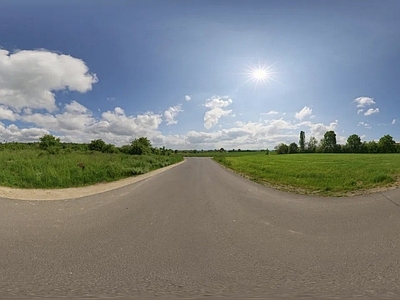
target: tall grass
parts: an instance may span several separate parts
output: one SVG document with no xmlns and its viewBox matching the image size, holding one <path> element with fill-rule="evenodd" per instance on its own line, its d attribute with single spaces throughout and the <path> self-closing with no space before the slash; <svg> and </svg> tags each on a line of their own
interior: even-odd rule
<svg viewBox="0 0 400 300">
<path fill-rule="evenodd" d="M 50 155 L 43 151 L 27 149 L 29 150 L 0 151 L 0 185 L 5 186 L 23 188 L 62 188 L 83 186 L 103 182 L 108 182 L 145 173 L 183 160 L 182 156 L 177 155 L 167 156 L 139 156 L 123 154 L 108 154 L 97 152 L 90 153 L 66 152 L 55 155 Z M 84 163 L 84 169 L 77 166 L 80 163 Z"/>
<path fill-rule="evenodd" d="M 278 188 L 308 194 L 330 195 L 339 196 L 356 193 L 370 189 L 397 184 L 397 179 L 400 174 L 400 155 L 396 154 L 295 154 L 293 155 L 261 155 L 234 157 L 227 156 L 213 158 L 218 162 L 238 172 L 247 176 L 254 181 L 267 183 Z"/>
</svg>

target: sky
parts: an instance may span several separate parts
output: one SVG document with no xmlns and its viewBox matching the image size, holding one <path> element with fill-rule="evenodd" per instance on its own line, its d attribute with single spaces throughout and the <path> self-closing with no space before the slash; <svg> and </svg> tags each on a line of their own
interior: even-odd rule
<svg viewBox="0 0 400 300">
<path fill-rule="evenodd" d="M 32 142 L 47 134 L 58 136 L 64 142 L 89 142 L 97 138 L 118 146 L 128 144 L 135 138 L 147 136 L 155 146 L 176 149 L 272 149 L 279 143 L 299 142 L 299 131 L 305 131 L 307 141 L 311 136 L 321 139 L 326 131 L 335 130 L 339 143 L 345 143 L 350 134 L 358 134 L 364 141 L 377 140 L 387 133 L 400 142 L 400 83 L 400 1 L 340 0 L 330 1 L 308 0 L 255 1 L 217 0 L 142 0 L 83 1 L 77 0 L 1 0 L 0 5 L 0 141 Z"/>
</svg>

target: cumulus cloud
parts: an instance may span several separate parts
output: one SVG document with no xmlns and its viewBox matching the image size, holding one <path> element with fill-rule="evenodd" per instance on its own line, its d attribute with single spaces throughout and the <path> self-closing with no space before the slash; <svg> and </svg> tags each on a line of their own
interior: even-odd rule
<svg viewBox="0 0 400 300">
<path fill-rule="evenodd" d="M 20 128 L 14 124 L 7 126 L 0 122 L 0 133 L 1 139 L 10 142 L 31 142 L 38 141 L 40 137 L 41 137 L 46 134 L 49 134 L 49 131 L 45 129 L 39 128 Z"/>
<path fill-rule="evenodd" d="M 283 142 L 288 144 L 298 140 L 299 129 L 304 129 L 306 132 L 306 136 L 313 136 L 318 139 L 322 138 L 326 131 L 335 130 L 338 124 L 337 120 L 328 124 L 319 123 L 315 124 L 309 121 L 300 123 L 292 122 L 281 118 L 277 119 L 255 122 L 247 122 L 237 121 L 232 128 L 222 129 L 212 132 L 190 131 L 186 134 L 187 141 L 194 147 L 201 149 L 218 149 L 222 147 L 228 149 L 236 148 L 249 149 L 264 149 L 278 144 Z M 337 136 L 338 141 L 344 137 Z"/>
<path fill-rule="evenodd" d="M 68 55 L 59 54 L 43 50 L 26 50 L 13 53 L 0 48 L 0 103 L 6 105 L 10 108 L 20 112 L 23 108 L 40 109 L 44 109 L 50 112 L 57 110 L 54 92 L 64 90 L 75 91 L 84 93 L 92 89 L 92 84 L 96 83 L 97 79 L 96 75 L 90 73 L 85 63 L 81 60 Z"/>
<path fill-rule="evenodd" d="M 396 121 L 398 120 L 394 119 L 393 119 L 391 123 L 392 125 L 396 124 Z"/>
<path fill-rule="evenodd" d="M 186 101 L 190 101 L 191 99 L 192 98 L 188 95 L 185 95 L 185 99 Z"/>
<path fill-rule="evenodd" d="M 373 98 L 367 97 L 360 97 L 356 98 L 353 102 L 357 103 L 357 107 L 362 107 L 369 106 L 373 104 L 375 104 L 375 102 Z"/>
<path fill-rule="evenodd" d="M 376 108 L 374 109 L 371 108 L 367 110 L 364 114 L 366 116 L 373 115 L 371 114 L 379 113 L 379 108 Z"/>
<path fill-rule="evenodd" d="M 301 111 L 300 111 L 296 113 L 295 114 L 295 118 L 301 120 L 308 116 L 310 116 L 312 113 L 312 109 L 306 106 L 304 106 Z"/>
<path fill-rule="evenodd" d="M 363 112 L 365 110 L 363 109 L 359 109 L 357 112 L 357 114 L 359 114 Z"/>
<path fill-rule="evenodd" d="M 5 106 L 4 105 L 0 105 L 0 120 L 5 120 L 16 121 L 18 118 L 18 114 L 15 113 L 11 110 Z"/>
<path fill-rule="evenodd" d="M 222 109 L 232 104 L 232 98 L 231 100 L 228 96 L 218 97 L 220 96 L 215 96 L 207 100 L 204 106 L 210 109 L 205 113 L 204 118 L 204 128 L 209 129 L 218 123 L 218 121 L 221 117 L 226 116 L 232 113 L 232 110 L 228 110 Z"/>
<path fill-rule="evenodd" d="M 184 112 L 183 111 L 181 107 L 181 104 L 171 107 L 169 107 L 169 109 L 164 112 L 164 114 L 165 120 L 167 125 L 177 124 L 179 122 L 175 119 L 180 112 Z"/>
</svg>

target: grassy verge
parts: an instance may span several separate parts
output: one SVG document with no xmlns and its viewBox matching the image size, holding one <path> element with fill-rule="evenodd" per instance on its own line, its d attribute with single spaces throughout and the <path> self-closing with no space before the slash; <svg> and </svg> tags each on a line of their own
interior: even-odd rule
<svg viewBox="0 0 400 300">
<path fill-rule="evenodd" d="M 177 155 L 165 156 L 160 155 L 144 156 L 121 154 L 107 154 L 98 152 L 90 153 L 62 153 L 55 155 L 50 155 L 38 150 L 5 150 L 0 152 L 0 159 L 1 163 L 0 174 L 0 186 L 23 188 L 59 188 L 76 187 L 95 184 L 102 182 L 109 182 L 128 177 L 145 173 L 183 160 L 182 156 Z M 77 166 L 80 163 L 84 163 L 84 169 Z"/>
<path fill-rule="evenodd" d="M 277 188 L 305 194 L 314 194 L 326 196 L 342 196 L 352 194 L 357 194 L 363 191 L 397 184 L 397 179 L 400 173 L 400 156 L 397 154 L 297 154 L 293 155 L 261 155 L 234 157 L 227 156 L 223 157 L 215 157 L 214 159 L 223 165 L 246 176 L 255 181 L 268 184 Z"/>
</svg>

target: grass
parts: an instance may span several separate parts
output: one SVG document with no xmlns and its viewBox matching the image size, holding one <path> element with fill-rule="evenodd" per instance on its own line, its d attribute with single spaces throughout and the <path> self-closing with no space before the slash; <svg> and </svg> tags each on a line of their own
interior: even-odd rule
<svg viewBox="0 0 400 300">
<path fill-rule="evenodd" d="M 257 182 L 266 183 L 280 189 L 306 194 L 314 194 L 326 196 L 341 196 L 361 193 L 371 189 L 393 185 L 397 183 L 397 179 L 400 174 L 400 155 L 396 154 L 305 154 L 283 155 L 263 155 L 259 155 L 234 157 L 228 155 L 226 156 L 215 157 L 214 159 L 223 165 Z"/>
<path fill-rule="evenodd" d="M 82 153 L 78 152 L 62 153 L 55 155 L 50 155 L 42 151 L 30 149 L 23 150 L 6 150 L 0 151 L 0 185 L 4 186 L 22 188 L 59 188 L 76 187 L 95 184 L 102 182 L 108 182 L 145 173 L 183 160 L 182 156 L 177 155 L 165 156 L 139 156 L 123 154 L 107 154 L 98 152 L 90 153 Z M 86 166 L 83 170 L 76 165 L 82 163 Z"/>
</svg>

